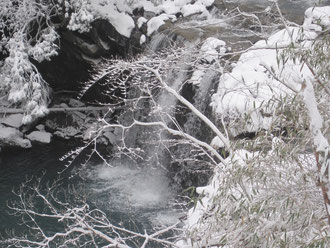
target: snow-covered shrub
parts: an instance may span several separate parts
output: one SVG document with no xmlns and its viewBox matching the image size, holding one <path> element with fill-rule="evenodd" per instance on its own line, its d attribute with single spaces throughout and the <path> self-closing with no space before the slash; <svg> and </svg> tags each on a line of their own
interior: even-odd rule
<svg viewBox="0 0 330 248">
<path fill-rule="evenodd" d="M 69 23 L 67 27 L 69 29 L 74 31 L 78 31 L 82 33 L 84 32 L 88 32 L 90 30 L 92 21 L 96 18 L 94 16 L 91 12 L 91 9 L 89 4 L 90 0 L 76 0 L 76 1 L 69 2 L 71 1 L 66 1 L 64 2 L 66 15 L 67 19 L 69 17 Z M 70 17 L 69 15 L 70 11 L 71 12 Z"/>
<path fill-rule="evenodd" d="M 189 211 L 186 226 L 187 239 L 177 243 L 181 247 L 328 247 L 330 243 L 329 188 L 329 144 L 324 134 L 329 132 L 329 48 L 330 7 L 308 9 L 305 13 L 305 21 L 302 27 L 287 27 L 273 35 L 266 41 L 259 41 L 240 57 L 232 72 L 223 74 L 218 91 L 213 98 L 213 109 L 227 121 L 234 135 L 240 132 L 259 131 L 259 136 L 253 140 L 237 141 L 235 149 L 224 164 L 218 166 L 210 184 L 196 190 L 201 196 L 196 205 Z"/>
<path fill-rule="evenodd" d="M 116 21 L 115 28 L 122 26 L 124 31 L 124 35 L 129 36 L 131 31 L 134 27 L 134 23 L 131 17 L 118 10 L 114 4 L 121 1 L 76 0 L 70 1 L 57 0 L 51 1 L 27 0 L 16 1 L 8 0 L 4 0 L 0 2 L 0 52 L 7 57 L 0 63 L 0 84 L 1 96 L 8 101 L 10 105 L 24 110 L 26 114 L 22 122 L 27 123 L 38 117 L 44 116 L 47 112 L 47 108 L 49 96 L 48 85 L 39 73 L 35 63 L 40 63 L 45 60 L 50 60 L 52 56 L 56 56 L 59 48 L 59 34 L 56 32 L 58 27 L 66 28 L 74 31 L 85 32 L 89 31 L 92 22 L 97 18 L 102 18 L 102 14 L 96 11 L 104 7 L 105 2 L 109 2 L 106 10 L 111 11 L 112 15 L 109 22 Z"/>
<path fill-rule="evenodd" d="M 57 42 L 58 36 L 54 28 L 49 25 L 50 19 L 54 12 L 52 8 L 57 7 L 43 2 L 22 0 L 24 1 L 15 1 L 5 0 L 0 2 L 0 27 L 2 52 L 9 56 L 3 61 L 3 65 L 0 68 L 0 74 L 1 82 L 0 87 L 2 96 L 7 96 L 7 100 L 15 106 L 23 108 L 27 114 L 23 119 L 23 123 L 28 123 L 33 119 L 47 114 L 48 94 L 48 87 L 35 66 L 31 61 L 34 60 L 40 62 L 44 60 L 48 60 L 53 56 L 57 54 Z"/>
<path fill-rule="evenodd" d="M 316 164 L 314 156 L 310 155 L 297 154 L 294 158 L 281 157 L 281 149 L 288 149 L 282 141 L 274 140 L 274 145 L 272 150 L 263 154 L 257 152 L 253 153 L 243 150 L 236 151 L 234 156 L 227 159 L 226 167 L 216 169 L 212 182 L 208 186 L 196 189 L 198 193 L 204 195 L 194 208 L 189 211 L 187 225 L 187 241 L 180 243 L 182 247 L 265 247 L 325 247 L 330 242 L 328 234 L 329 229 L 325 215 L 322 196 L 315 184 L 316 180 L 315 169 Z"/>
</svg>

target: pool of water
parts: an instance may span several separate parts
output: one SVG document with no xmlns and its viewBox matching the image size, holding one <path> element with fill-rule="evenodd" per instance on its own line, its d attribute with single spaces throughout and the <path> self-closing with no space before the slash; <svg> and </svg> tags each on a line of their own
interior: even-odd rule
<svg viewBox="0 0 330 248">
<path fill-rule="evenodd" d="M 7 203 L 16 199 L 13 190 L 18 190 L 19 186 L 32 176 L 41 177 L 44 171 L 46 172 L 44 180 L 51 181 L 58 177 L 58 172 L 64 169 L 64 163 L 59 161 L 59 157 L 63 156 L 72 146 L 66 144 L 62 142 L 55 142 L 50 145 L 36 145 L 31 149 L 13 149 L 1 152 L 0 155 L 0 227 L 0 233 L 3 235 L 6 229 L 16 229 L 18 220 L 17 217 L 10 215 L 8 211 Z M 67 177 L 66 173 L 63 173 L 64 179 Z"/>
<path fill-rule="evenodd" d="M 166 226 L 176 223 L 183 214 L 177 210 L 173 203 L 177 194 L 173 188 L 165 172 L 159 168 L 151 168 L 143 165 L 138 168 L 130 164 L 129 161 L 117 161 L 111 163 L 112 167 L 108 167 L 98 159 L 92 159 L 88 166 L 82 167 L 80 165 L 84 158 L 77 159 L 74 164 L 61 174 L 62 182 L 61 188 L 65 189 L 71 185 L 79 185 L 84 194 L 88 195 L 88 203 L 99 208 L 106 213 L 110 221 L 116 225 L 121 225 L 129 229 L 133 229 L 143 233 L 145 229 L 150 231 L 158 226 Z M 12 215 L 13 212 L 7 207 L 7 203 L 15 201 L 17 199 L 12 191 L 18 189 L 20 184 L 24 183 L 30 176 L 41 177 L 45 171 L 43 179 L 44 188 L 47 182 L 52 182 L 58 178 L 59 174 L 65 167 L 65 163 L 60 161 L 59 158 L 78 145 L 60 141 L 55 141 L 48 145 L 35 145 L 32 149 L 24 150 L 16 150 L 4 151 L 0 155 L 0 234 L 4 240 L 7 237 L 6 230 L 14 230 L 19 233 L 28 231 L 23 226 L 19 225 L 20 221 L 18 217 Z M 43 223 L 48 232 L 53 232 L 60 231 L 63 226 Z"/>
</svg>

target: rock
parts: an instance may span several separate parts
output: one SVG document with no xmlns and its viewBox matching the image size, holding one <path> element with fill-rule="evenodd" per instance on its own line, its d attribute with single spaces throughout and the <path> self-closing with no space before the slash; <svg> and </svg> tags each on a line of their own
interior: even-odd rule
<svg viewBox="0 0 330 248">
<path fill-rule="evenodd" d="M 69 126 L 65 128 L 59 128 L 54 134 L 55 136 L 60 137 L 65 139 L 69 139 L 76 136 L 80 133 L 80 130 L 77 129 L 71 126 Z"/>
<path fill-rule="evenodd" d="M 38 131 L 45 131 L 45 126 L 46 125 L 40 124 L 35 127 Z"/>
<path fill-rule="evenodd" d="M 53 132 L 54 131 L 57 129 L 57 125 L 54 121 L 50 120 L 47 120 L 45 123 L 46 128 Z"/>
<path fill-rule="evenodd" d="M 77 123 L 78 119 L 77 121 L 76 118 L 80 118 L 81 120 L 85 120 L 87 117 L 87 115 L 81 112 L 77 111 L 76 111 L 72 113 L 73 118 Z"/>
<path fill-rule="evenodd" d="M 103 130 L 103 132 L 112 132 L 116 129 L 114 127 L 108 126 L 110 127 L 105 127 Z"/>
<path fill-rule="evenodd" d="M 91 29 L 87 32 L 82 33 L 77 31 L 68 30 L 64 25 L 58 32 L 60 36 L 59 44 L 61 45 L 57 56 L 53 56 L 50 61 L 44 61 L 40 63 L 36 63 L 38 70 L 49 85 L 53 88 L 55 92 L 69 91 L 78 93 L 83 87 L 81 82 L 85 82 L 91 79 L 90 73 L 93 69 L 93 63 L 96 63 L 103 58 L 107 58 L 120 57 L 124 58 L 141 52 L 140 40 L 141 30 L 134 29 L 130 38 L 122 35 L 115 28 L 108 20 L 102 18 L 98 18 L 91 23 Z M 133 12 L 137 14 L 136 18 L 144 14 L 143 9 L 137 9 Z"/>
<path fill-rule="evenodd" d="M 83 137 L 83 141 L 84 140 L 86 141 L 91 139 L 95 137 L 97 128 L 96 124 L 91 124 L 84 133 Z"/>
<path fill-rule="evenodd" d="M 32 146 L 30 141 L 28 139 L 24 139 L 23 136 L 23 134 L 15 128 L 9 127 L 0 126 L 0 146 L 3 147 L 14 147 L 29 148 Z"/>
<path fill-rule="evenodd" d="M 59 106 L 62 108 L 68 108 L 69 106 L 65 103 L 61 103 Z"/>
<path fill-rule="evenodd" d="M 43 131 L 34 131 L 30 133 L 30 134 L 26 136 L 29 140 L 38 142 L 43 143 L 50 143 L 52 136 L 50 133 Z"/>
<path fill-rule="evenodd" d="M 22 126 L 22 122 L 23 114 L 11 114 L 13 115 L 9 115 L 1 119 L 0 118 L 0 123 L 5 124 L 7 126 L 11 127 L 18 128 Z"/>
<path fill-rule="evenodd" d="M 98 137 L 97 139 L 97 143 L 103 145 L 107 146 L 108 144 L 109 146 L 109 142 L 107 138 L 103 137 Z"/>
<path fill-rule="evenodd" d="M 68 106 L 75 107 L 84 107 L 85 105 L 84 103 L 78 100 L 74 99 L 70 99 L 68 104 L 70 105 Z"/>
<path fill-rule="evenodd" d="M 115 127 L 115 128 L 114 132 L 113 132 L 116 137 L 121 137 L 122 135 L 122 128 L 118 127 Z"/>
<path fill-rule="evenodd" d="M 114 144 L 118 143 L 117 142 L 117 139 L 115 135 L 111 132 L 107 131 L 109 132 L 105 132 L 104 131 L 103 136 L 106 137 L 109 142 L 109 143 Z"/>
</svg>

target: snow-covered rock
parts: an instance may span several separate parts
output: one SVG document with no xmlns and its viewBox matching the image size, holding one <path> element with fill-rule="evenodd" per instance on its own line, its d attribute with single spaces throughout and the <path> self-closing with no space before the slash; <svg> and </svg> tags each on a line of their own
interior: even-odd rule
<svg viewBox="0 0 330 248">
<path fill-rule="evenodd" d="M 165 21 L 170 20 L 174 21 L 176 20 L 176 16 L 175 15 L 161 14 L 161 15 L 154 17 L 149 20 L 147 24 L 148 29 L 147 34 L 149 36 L 153 34 L 156 31 L 163 25 L 165 24 Z"/>
<path fill-rule="evenodd" d="M 0 126 L 0 147 L 13 147 L 30 148 L 31 146 L 31 142 L 28 140 L 23 138 L 23 134 L 16 129 L 16 128 Z"/>
<path fill-rule="evenodd" d="M 209 63 L 211 63 L 215 61 L 220 55 L 224 55 L 227 49 L 225 47 L 226 43 L 222 40 L 212 37 L 210 37 L 204 41 L 202 47 L 201 46 L 201 50 L 203 53 L 203 59 L 204 59 Z"/>
<path fill-rule="evenodd" d="M 213 138 L 210 145 L 214 148 L 217 149 L 224 148 L 225 146 L 224 142 L 217 136 Z"/>
<path fill-rule="evenodd" d="M 26 136 L 29 140 L 42 143 L 50 143 L 51 141 L 52 136 L 51 133 L 50 133 L 43 131 L 34 131 L 32 132 L 28 135 Z"/>
<path fill-rule="evenodd" d="M 133 29 L 134 29 L 135 25 L 133 18 L 128 14 L 123 10 L 125 10 L 123 4 L 121 0 L 119 1 L 111 0 L 113 1 L 96 0 L 92 0 L 90 4 L 91 6 L 92 13 L 97 16 L 108 19 L 110 22 L 116 29 L 120 34 L 128 38 L 130 37 Z M 122 12 L 118 10 L 118 5 L 122 5 Z M 125 9 L 128 10 L 130 9 Z"/>
<path fill-rule="evenodd" d="M 317 31 L 321 31 L 323 25 L 323 28 L 329 28 L 330 26 L 330 6 L 326 6 L 324 7 L 314 7 L 308 8 L 305 12 L 305 18 L 304 20 L 303 27 L 309 29 Z"/>
<path fill-rule="evenodd" d="M 294 44 L 308 50 L 312 45 L 312 40 L 316 38 L 318 34 L 314 30 L 322 29 L 321 24 L 327 25 L 327 21 L 323 20 L 329 20 L 330 12 L 328 7 L 319 8 L 308 9 L 305 14 L 307 17 L 302 28 L 298 27 L 290 27 L 279 31 L 270 36 L 267 40 L 261 40 L 257 42 L 246 52 L 242 54 L 230 73 L 225 73 L 221 76 L 217 92 L 213 95 L 211 105 L 215 114 L 224 118 L 229 122 L 233 120 L 243 120 L 245 116 L 249 116 L 249 120 L 245 123 L 245 127 L 240 126 L 239 130 L 235 127 L 231 126 L 231 131 L 234 136 L 244 132 L 255 132 L 261 129 L 268 129 L 272 123 L 272 114 L 277 105 L 272 102 L 273 99 L 281 99 L 285 97 L 291 96 L 301 91 L 304 79 L 313 78 L 312 73 L 307 66 L 298 60 L 290 59 L 283 61 L 284 49 Z"/>
<path fill-rule="evenodd" d="M 7 126 L 13 127 L 15 128 L 19 128 L 22 124 L 23 114 L 11 114 L 13 115 L 9 115 L 0 119 L 0 123 L 5 124 Z"/>
<path fill-rule="evenodd" d="M 200 13 L 204 13 L 202 12 L 206 11 L 206 7 L 202 4 L 198 4 L 196 3 L 194 4 L 189 4 L 182 7 L 181 12 L 182 10 L 182 15 L 185 17 L 195 14 Z"/>
</svg>

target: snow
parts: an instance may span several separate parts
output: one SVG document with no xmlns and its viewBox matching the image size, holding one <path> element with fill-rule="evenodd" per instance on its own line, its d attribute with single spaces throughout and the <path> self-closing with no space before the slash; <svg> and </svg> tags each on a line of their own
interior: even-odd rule
<svg viewBox="0 0 330 248">
<path fill-rule="evenodd" d="M 38 142 L 43 143 L 50 143 L 51 141 L 52 135 L 50 133 L 43 131 L 34 131 L 32 132 L 26 136 L 29 140 Z"/>
<path fill-rule="evenodd" d="M 50 60 L 52 56 L 58 55 L 57 51 L 59 47 L 56 45 L 56 41 L 59 39 L 59 35 L 57 33 L 54 28 L 49 27 L 43 31 L 40 38 L 41 42 L 37 45 L 35 46 L 31 46 L 28 51 L 29 56 L 33 57 L 34 59 L 40 63 L 45 60 Z"/>
<path fill-rule="evenodd" d="M 185 17 L 195 14 L 200 13 L 204 13 L 202 12 L 206 11 L 206 7 L 202 4 L 198 4 L 197 3 L 193 4 L 189 4 L 182 7 L 181 11 L 183 16 Z"/>
<path fill-rule="evenodd" d="M 148 29 L 147 34 L 148 36 L 152 35 L 155 31 L 159 29 L 159 27 L 165 24 L 165 21 L 170 20 L 174 21 L 176 20 L 176 16 L 175 15 L 161 14 L 161 15 L 154 17 L 149 20 L 147 24 Z"/>
<path fill-rule="evenodd" d="M 143 24 L 147 22 L 149 20 L 145 19 L 147 18 L 142 17 L 138 18 L 137 23 L 138 28 L 141 28 Z"/>
<path fill-rule="evenodd" d="M 314 178 L 306 179 L 307 175 L 315 175 L 316 160 L 313 154 L 295 154 L 293 161 L 284 160 L 277 155 L 279 149 L 286 149 L 286 143 L 275 136 L 272 140 L 272 150 L 262 155 L 244 150 L 236 150 L 226 160 L 226 167 L 217 166 L 214 171 L 214 175 L 210 183 L 204 187 L 197 188 L 196 192 L 201 195 L 195 206 L 189 210 L 185 228 L 188 239 L 179 241 L 177 245 L 182 248 L 195 247 L 211 247 L 211 243 L 218 244 L 221 239 L 228 242 L 234 247 L 243 247 L 246 238 L 255 234 L 258 239 L 257 243 L 248 244 L 253 247 L 258 246 L 269 245 L 267 233 L 275 233 L 274 240 L 284 238 L 288 245 L 294 246 L 299 242 L 312 242 L 315 237 L 324 238 L 325 233 L 317 232 L 324 210 L 318 202 L 322 202 L 322 195 L 316 190 L 310 193 L 306 192 L 304 201 L 294 200 L 293 205 L 282 211 L 278 208 L 274 210 L 268 201 L 274 200 L 275 204 L 296 197 L 288 192 L 293 187 L 295 192 L 315 187 Z M 244 53 L 233 67 L 232 71 L 221 76 L 218 89 L 212 98 L 212 106 L 215 113 L 225 118 L 242 119 L 245 114 L 250 115 L 252 120 L 249 124 L 248 130 L 255 130 L 270 127 L 272 117 L 265 117 L 262 113 L 272 113 L 273 108 L 264 104 L 272 99 L 301 93 L 309 114 L 311 128 L 314 138 L 314 144 L 318 150 L 328 154 L 329 146 L 321 131 L 323 121 L 318 109 L 313 88 L 313 76 L 309 69 L 298 61 L 289 60 L 284 63 L 281 59 L 282 48 L 292 45 L 298 45 L 305 50 L 310 49 L 319 32 L 329 27 L 330 7 L 307 9 L 303 26 L 303 30 L 297 27 L 291 27 L 277 32 L 265 40 L 259 41 Z M 285 220 L 290 218 L 292 212 L 311 217 L 309 224 L 296 230 L 295 224 Z M 223 142 L 216 136 L 211 142 L 211 146 L 215 148 L 223 148 Z M 325 172 L 329 164 L 324 164 L 321 169 L 321 180 Z M 260 177 L 256 174 L 250 174 L 253 170 L 260 171 Z M 259 212 L 248 212 L 255 207 L 259 208 Z M 234 130 L 237 134 L 246 130 Z M 274 185 L 279 191 L 272 192 Z"/>
<path fill-rule="evenodd" d="M 118 6 L 122 6 L 122 10 L 124 10 L 123 6 L 121 1 L 117 1 L 113 0 L 112 1 L 98 0 L 91 0 L 90 4 L 92 13 L 97 17 L 105 18 L 109 20 L 109 21 L 121 35 L 122 35 L 129 38 L 133 29 L 134 29 L 135 25 L 133 18 L 128 14 L 124 12 L 120 12 L 117 7 Z"/>
<path fill-rule="evenodd" d="M 241 118 L 247 115 L 251 116 L 251 120 L 241 132 L 255 132 L 262 128 L 267 129 L 271 126 L 271 119 L 268 117 L 264 117 L 262 113 L 272 113 L 275 105 L 270 106 L 269 103 L 274 99 L 280 99 L 288 95 L 292 95 L 301 90 L 302 82 L 301 78 L 308 78 L 313 76 L 306 66 L 292 60 L 287 60 L 284 65 L 280 57 L 282 51 L 281 47 L 287 47 L 293 42 L 297 42 L 303 38 L 309 38 L 313 36 L 313 32 L 307 31 L 301 34 L 301 29 L 297 27 L 293 27 L 279 31 L 271 36 L 266 40 L 259 41 L 254 45 L 247 52 L 243 53 L 231 72 L 223 74 L 221 77 L 217 93 L 213 95 L 211 105 L 215 114 L 227 117 L 232 120 L 236 118 Z M 233 129 L 234 135 L 240 134 Z M 285 85 L 281 82 L 287 82 Z"/>
<path fill-rule="evenodd" d="M 210 6 L 214 3 L 214 0 L 199 0 L 190 5 L 191 0 L 166 0 L 160 1 L 156 4 L 151 1 L 143 0 L 138 1 L 134 0 L 129 3 L 119 0 L 91 0 L 83 3 L 77 7 L 80 10 L 72 13 L 68 27 L 72 30 L 77 30 L 84 33 L 90 29 L 90 23 L 97 18 L 101 18 L 109 20 L 109 21 L 121 35 L 129 38 L 133 29 L 136 27 L 133 19 L 131 16 L 134 8 L 142 8 L 147 11 L 157 14 L 156 19 L 151 18 L 150 29 L 148 29 L 148 36 L 155 32 L 160 26 L 164 24 L 164 21 L 170 19 L 175 20 L 174 15 L 181 12 L 185 16 L 200 13 L 208 12 L 206 8 Z M 140 18 L 137 23 L 139 29 L 146 20 Z"/>
<path fill-rule="evenodd" d="M 224 55 L 226 51 L 226 49 L 224 46 L 227 44 L 223 41 L 213 37 L 210 37 L 204 41 L 202 47 L 201 46 L 201 50 L 203 53 L 203 59 L 207 60 L 208 63 L 211 63 L 215 61 L 220 55 Z"/>
<path fill-rule="evenodd" d="M 192 82 L 193 85 L 195 85 L 199 86 L 201 84 L 204 74 L 205 76 L 205 71 L 203 70 L 195 70 L 192 75 L 189 81 Z"/>
<path fill-rule="evenodd" d="M 144 44 L 146 41 L 146 36 L 145 35 L 141 35 L 140 40 L 140 45 Z"/>
<path fill-rule="evenodd" d="M 226 147 L 225 146 L 225 145 L 221 139 L 217 136 L 213 138 L 210 145 L 214 148 L 217 149 Z"/>
<path fill-rule="evenodd" d="M 219 56 L 224 55 L 227 49 L 225 47 L 226 43 L 223 41 L 213 37 L 210 37 L 205 40 L 202 45 L 200 49 L 200 55 L 201 59 L 200 62 L 203 63 L 207 63 L 210 65 L 216 61 L 219 57 Z M 193 85 L 200 86 L 203 81 L 206 74 L 206 70 L 204 67 L 203 69 L 199 69 L 195 70 L 194 71 L 190 79 L 189 80 Z"/>
<path fill-rule="evenodd" d="M 180 12 L 181 6 L 177 4 L 177 5 L 172 2 L 168 1 L 164 1 L 161 5 L 157 7 L 157 13 L 161 13 L 163 12 L 170 15 L 175 15 L 176 13 Z"/>
<path fill-rule="evenodd" d="M 308 8 L 305 12 L 305 17 L 303 27 L 305 28 L 312 29 L 316 31 L 318 31 L 322 30 L 320 26 L 324 26 L 325 29 L 330 27 L 330 6 L 327 6 L 323 7 L 312 7 Z"/>
</svg>

